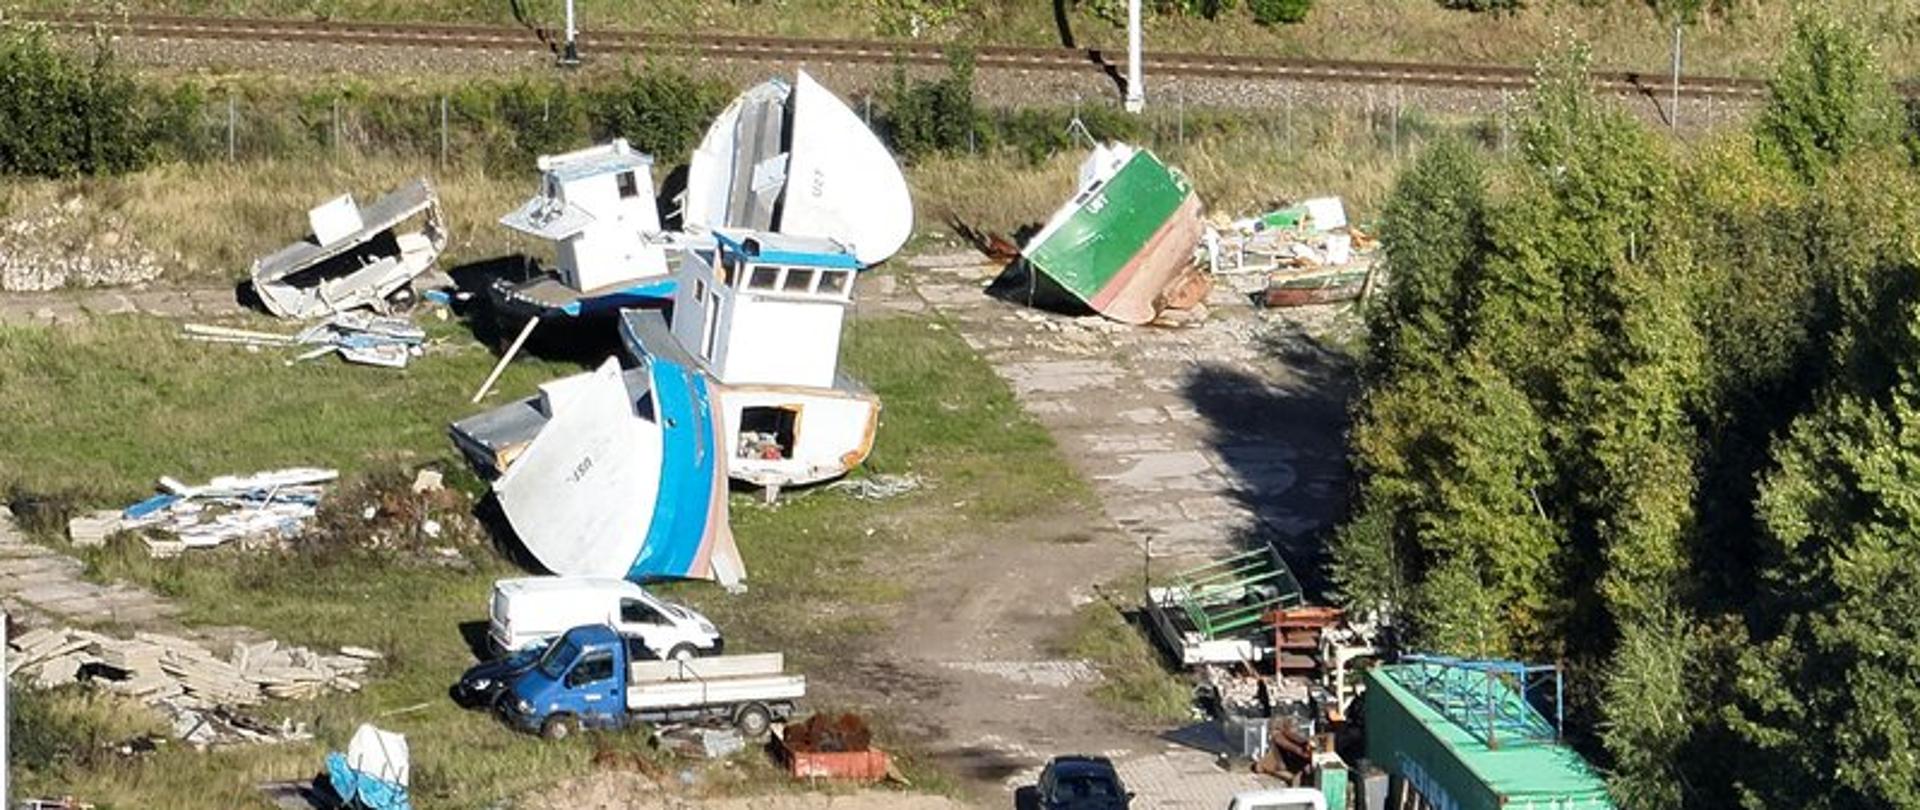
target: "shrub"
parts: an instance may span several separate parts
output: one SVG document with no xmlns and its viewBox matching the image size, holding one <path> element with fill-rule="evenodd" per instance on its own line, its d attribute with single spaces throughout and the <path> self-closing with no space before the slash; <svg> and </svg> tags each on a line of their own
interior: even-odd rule
<svg viewBox="0 0 1920 810">
<path fill-rule="evenodd" d="M 971 55 L 956 50 L 949 54 L 950 69 L 947 76 L 931 81 L 906 79 L 904 70 L 897 71 L 892 86 L 886 94 L 882 128 L 896 152 L 910 159 L 938 153 L 952 153 L 978 147 L 981 116 L 974 103 L 972 88 L 973 68 Z"/>
<path fill-rule="evenodd" d="M 1312 7 L 1312 0 L 1249 0 L 1249 5 L 1256 21 L 1263 25 L 1292 24 L 1304 21 Z"/>
<path fill-rule="evenodd" d="M 141 168 L 152 154 L 135 83 L 114 63 L 110 49 L 97 42 L 91 60 L 82 63 L 50 46 L 43 31 L 0 28 L 0 173 L 52 176 L 117 173 Z"/>
<path fill-rule="evenodd" d="M 683 161 L 702 137 L 708 124 L 728 103 L 734 93 L 726 86 L 713 80 L 699 80 L 677 70 L 651 70 L 641 73 L 627 72 L 619 81 L 597 87 L 586 93 L 587 109 L 595 140 L 625 137 L 635 148 L 652 155 L 665 165 Z"/>
</svg>

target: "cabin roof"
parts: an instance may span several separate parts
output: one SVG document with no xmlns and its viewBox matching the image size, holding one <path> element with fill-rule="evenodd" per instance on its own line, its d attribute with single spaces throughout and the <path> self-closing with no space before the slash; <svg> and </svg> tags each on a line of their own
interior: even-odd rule
<svg viewBox="0 0 1920 810">
<path fill-rule="evenodd" d="M 797 236 L 763 231 L 715 230 L 714 235 L 717 244 L 723 252 L 731 253 L 747 261 L 758 263 L 771 263 L 828 268 L 860 269 L 861 265 L 857 258 L 839 243 L 820 237 Z"/>
</svg>

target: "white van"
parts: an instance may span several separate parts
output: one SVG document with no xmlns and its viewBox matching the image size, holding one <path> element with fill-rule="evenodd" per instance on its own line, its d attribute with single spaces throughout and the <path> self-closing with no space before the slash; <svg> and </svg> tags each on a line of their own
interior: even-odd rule
<svg viewBox="0 0 1920 810">
<path fill-rule="evenodd" d="M 512 652 L 559 635 L 578 625 L 607 625 L 623 636 L 637 638 L 659 658 L 679 660 L 719 653 L 724 643 L 716 627 L 704 616 L 684 606 L 660 600 L 635 583 L 613 578 L 543 576 L 496 580 L 491 597 L 489 641 L 497 651 Z"/>
<path fill-rule="evenodd" d="M 1232 798 L 1228 810 L 1328 810 L 1326 800 L 1319 790 L 1310 788 L 1284 788 L 1241 793 Z"/>
</svg>

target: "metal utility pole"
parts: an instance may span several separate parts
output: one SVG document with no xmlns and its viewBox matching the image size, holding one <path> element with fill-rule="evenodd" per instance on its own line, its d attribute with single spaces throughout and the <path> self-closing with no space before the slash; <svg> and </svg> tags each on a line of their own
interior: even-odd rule
<svg viewBox="0 0 1920 810">
<path fill-rule="evenodd" d="M 1141 0 L 1128 0 L 1128 41 L 1129 57 L 1125 109 L 1131 113 L 1139 113 L 1143 110 L 1145 97 L 1143 82 L 1142 49 Z"/>
<path fill-rule="evenodd" d="M 1682 41 L 1683 23 L 1676 21 L 1673 31 L 1672 62 L 1672 80 L 1670 110 L 1670 128 L 1677 131 L 1678 123 L 1679 93 L 1682 64 Z"/>
<path fill-rule="evenodd" d="M 566 0 L 565 7 L 565 42 L 563 52 L 559 61 L 560 65 L 568 67 L 577 66 L 580 62 L 577 47 L 577 30 L 574 0 Z"/>
<path fill-rule="evenodd" d="M 0 807 L 10 807 L 10 792 L 9 773 L 11 764 L 9 731 L 10 723 L 8 690 L 11 686 L 4 675 L 0 674 Z M 6 672 L 5 652 L 8 641 L 7 623 L 9 618 L 4 611 L 0 611 L 0 673 Z"/>
</svg>

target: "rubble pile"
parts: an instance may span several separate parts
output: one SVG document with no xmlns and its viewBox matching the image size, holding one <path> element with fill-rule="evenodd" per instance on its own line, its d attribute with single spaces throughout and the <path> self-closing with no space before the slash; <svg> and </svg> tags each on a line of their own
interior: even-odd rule
<svg viewBox="0 0 1920 810">
<path fill-rule="evenodd" d="M 466 553 L 491 541 L 485 529 L 473 515 L 473 503 L 458 490 L 444 486 L 442 472 L 429 468 L 416 471 L 411 478 L 396 470 L 373 474 L 332 494 L 312 525 L 293 544 L 307 550 L 350 549 L 379 552 L 390 562 L 424 562 L 447 565 L 468 564 Z"/>
<path fill-rule="evenodd" d="M 0 223 L 0 291 L 33 292 L 64 288 L 135 284 L 159 278 L 163 269 L 151 253 L 125 235 L 130 229 L 114 216 L 102 222 L 87 216 L 82 199 L 77 196 L 62 203 Z"/>
<path fill-rule="evenodd" d="M 76 546 L 101 546 L 109 536 L 122 531 L 137 531 L 152 557 L 172 557 L 190 548 L 212 547 L 238 540 L 244 545 L 275 544 L 299 535 L 316 513 L 325 485 L 338 477 L 332 469 L 292 468 L 239 476 L 219 476 L 205 485 L 191 486 L 164 476 L 159 483 L 163 493 L 121 510 L 96 511 L 78 516 L 68 522 L 69 537 Z"/>
<path fill-rule="evenodd" d="M 196 641 L 143 631 L 126 640 L 86 630 L 41 628 L 9 639 L 8 676 L 20 675 L 39 689 L 84 682 L 140 701 L 170 716 L 177 738 L 199 745 L 298 738 L 305 731 L 289 725 L 271 726 L 235 712 L 234 707 L 256 706 L 270 699 L 313 699 L 328 691 L 358 691 L 360 675 L 383 655 L 367 648 L 345 647 L 331 655 L 269 641 L 252 644 L 236 643 L 224 659 Z"/>
</svg>

